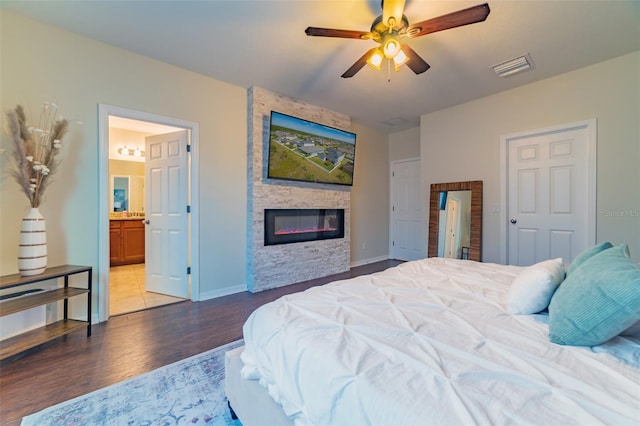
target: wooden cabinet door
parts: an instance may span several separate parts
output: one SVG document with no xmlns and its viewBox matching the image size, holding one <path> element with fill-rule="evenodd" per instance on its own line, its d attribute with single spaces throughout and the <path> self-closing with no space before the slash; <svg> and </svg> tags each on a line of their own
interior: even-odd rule
<svg viewBox="0 0 640 426">
<path fill-rule="evenodd" d="M 122 241 L 121 225 L 121 221 L 110 221 L 110 261 L 111 265 L 116 265 L 121 264 L 123 258 Z"/>
<path fill-rule="evenodd" d="M 128 221 L 122 221 L 123 245 L 123 259 L 125 264 L 142 263 L 145 261 L 145 226 L 141 220 L 132 220 Z"/>
</svg>

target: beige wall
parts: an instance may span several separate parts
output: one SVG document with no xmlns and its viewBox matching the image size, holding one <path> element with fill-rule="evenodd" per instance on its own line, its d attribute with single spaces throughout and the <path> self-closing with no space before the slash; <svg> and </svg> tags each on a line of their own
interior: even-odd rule
<svg viewBox="0 0 640 426">
<path fill-rule="evenodd" d="M 397 132 L 389 134 L 388 141 L 389 161 L 391 162 L 401 160 L 417 158 L 420 158 L 420 126 Z"/>
<path fill-rule="evenodd" d="M 37 117 L 42 101 L 55 101 L 60 107 L 60 112 L 71 121 L 71 129 L 64 141 L 61 167 L 48 190 L 41 210 L 47 221 L 50 266 L 66 263 L 91 265 L 98 269 L 98 103 L 101 103 L 199 123 L 198 153 L 199 157 L 200 260 L 201 294 L 213 293 L 226 287 L 245 285 L 246 191 L 246 143 L 247 139 L 246 90 L 241 88 L 153 60 L 30 20 L 4 10 L 1 15 L 1 108 L 3 112 L 21 103 Z M 18 224 L 27 207 L 26 199 L 12 179 L 3 174 L 0 190 L 0 266 L 2 274 L 17 273 Z M 1 143 L 2 148 L 9 148 L 9 140 L 3 132 Z M 7 153 L 2 158 L 2 169 L 6 170 Z"/>
<path fill-rule="evenodd" d="M 67 263 L 93 265 L 95 273 L 94 286 L 99 288 L 98 253 L 98 103 L 199 123 L 198 150 L 200 235 L 200 298 L 214 297 L 246 286 L 247 122 L 247 89 L 200 75 L 25 18 L 3 9 L 0 15 L 0 107 L 3 112 L 21 103 L 37 117 L 42 101 L 55 101 L 60 107 L 60 112 L 71 121 L 71 129 L 64 141 L 61 167 L 47 193 L 41 210 L 47 221 L 50 265 Z M 366 252 L 352 249 L 352 261 L 387 255 L 388 236 L 387 135 L 355 124 L 353 129 L 359 134 L 355 184 L 352 190 L 354 204 L 351 219 L 359 223 L 356 236 L 352 236 L 352 247 L 361 247 L 361 237 L 367 244 Z M 0 274 L 17 273 L 18 225 L 27 207 L 27 200 L 6 172 L 7 152 L 1 156 L 3 174 L 0 184 Z M 10 142 L 3 132 L 0 141 L 0 148 L 10 148 Z"/>
<path fill-rule="evenodd" d="M 144 163 L 140 162 L 129 161 L 123 160 L 115 160 L 111 159 L 113 160 L 109 160 L 109 179 L 111 180 L 114 175 L 119 176 L 139 176 L 144 178 L 145 174 L 145 168 Z"/>
<path fill-rule="evenodd" d="M 351 194 L 351 265 L 357 265 L 388 258 L 389 234 L 388 230 L 389 218 L 389 161 L 387 149 L 387 135 L 352 122 L 352 130 L 357 134 L 355 171 L 354 182 Z"/>
<path fill-rule="evenodd" d="M 491 212 L 493 205 L 500 207 L 500 137 L 507 134 L 597 118 L 597 203 L 596 232 L 598 241 L 610 240 L 615 243 L 628 243 L 634 260 L 640 259 L 640 51 L 495 95 L 422 116 L 421 120 L 422 188 L 428 188 L 431 183 L 451 181 L 484 180 L 483 260 L 496 262 L 500 261 L 500 231 L 499 214 Z"/>
</svg>

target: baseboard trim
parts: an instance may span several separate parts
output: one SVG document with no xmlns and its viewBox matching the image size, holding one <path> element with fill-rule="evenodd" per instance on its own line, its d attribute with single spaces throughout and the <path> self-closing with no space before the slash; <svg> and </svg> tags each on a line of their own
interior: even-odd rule
<svg viewBox="0 0 640 426">
<path fill-rule="evenodd" d="M 247 291 L 247 285 L 237 285 L 230 287 L 226 287 L 222 289 L 209 291 L 205 292 L 200 292 L 200 297 L 199 301 L 202 301 L 217 298 Z"/>
<path fill-rule="evenodd" d="M 227 287 L 222 289 L 204 292 L 200 292 L 200 301 L 212 299 L 248 291 L 247 285 L 235 285 L 237 286 Z M 385 255 L 367 259 L 360 260 L 350 263 L 350 268 L 366 265 L 372 263 L 383 261 L 390 259 L 388 255 Z"/>
<path fill-rule="evenodd" d="M 383 255 L 383 256 L 355 261 L 350 263 L 350 267 L 354 267 L 361 266 L 372 263 L 383 261 L 390 259 L 388 255 Z"/>
</svg>

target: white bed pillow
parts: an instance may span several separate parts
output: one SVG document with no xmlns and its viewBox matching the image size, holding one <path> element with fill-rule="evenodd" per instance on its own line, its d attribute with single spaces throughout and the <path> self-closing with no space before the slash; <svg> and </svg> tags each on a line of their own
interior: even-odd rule
<svg viewBox="0 0 640 426">
<path fill-rule="evenodd" d="M 512 314 L 530 314 L 537 313 L 547 308 L 554 293 L 564 279 L 565 275 L 565 271 L 562 259 L 557 257 L 557 259 L 547 260 L 528 267 L 517 276 L 510 287 L 507 304 L 507 311 Z"/>
</svg>

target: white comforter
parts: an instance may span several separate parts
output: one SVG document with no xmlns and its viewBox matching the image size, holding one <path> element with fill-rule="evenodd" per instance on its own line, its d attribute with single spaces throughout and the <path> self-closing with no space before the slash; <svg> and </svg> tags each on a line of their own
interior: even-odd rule
<svg viewBox="0 0 640 426">
<path fill-rule="evenodd" d="M 281 298 L 256 310 L 244 325 L 243 377 L 259 380 L 296 424 L 331 425 L 402 425 L 539 424 L 549 425 L 640 424 L 640 341 L 619 337 L 595 348 L 558 346 L 549 342 L 545 315 L 509 315 L 505 308 L 509 285 L 522 268 L 460 260 L 431 258 L 407 263 L 383 272 L 333 283 Z"/>
</svg>

